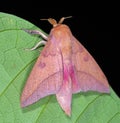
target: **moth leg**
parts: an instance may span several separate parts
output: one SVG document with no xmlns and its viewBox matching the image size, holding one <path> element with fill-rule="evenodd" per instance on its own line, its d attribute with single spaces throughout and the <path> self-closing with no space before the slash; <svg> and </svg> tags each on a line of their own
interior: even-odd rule
<svg viewBox="0 0 120 123">
<path fill-rule="evenodd" d="M 35 45 L 35 46 L 29 49 L 29 48 L 24 49 L 26 50 L 31 50 L 32 51 L 36 49 L 41 45 L 45 45 L 47 42 L 43 40 L 39 42 Z"/>
<path fill-rule="evenodd" d="M 43 39 L 48 40 L 47 34 L 46 36 L 42 31 L 38 30 L 40 31 L 36 30 L 31 30 L 23 29 L 24 31 L 31 34 L 35 34 L 40 35 Z"/>
</svg>

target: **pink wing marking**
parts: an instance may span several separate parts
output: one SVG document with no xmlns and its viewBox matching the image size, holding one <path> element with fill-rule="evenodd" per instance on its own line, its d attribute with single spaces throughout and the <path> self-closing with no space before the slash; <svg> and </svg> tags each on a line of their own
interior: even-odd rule
<svg viewBox="0 0 120 123">
<path fill-rule="evenodd" d="M 65 112 L 66 114 L 70 116 L 71 114 L 71 106 L 72 92 L 72 82 L 70 77 L 70 73 L 68 72 L 70 72 L 69 67 L 70 66 L 64 65 L 64 71 L 63 75 L 64 73 L 63 77 L 64 75 L 63 82 L 63 83 L 60 89 L 56 94 L 56 97 L 60 105 Z"/>
</svg>

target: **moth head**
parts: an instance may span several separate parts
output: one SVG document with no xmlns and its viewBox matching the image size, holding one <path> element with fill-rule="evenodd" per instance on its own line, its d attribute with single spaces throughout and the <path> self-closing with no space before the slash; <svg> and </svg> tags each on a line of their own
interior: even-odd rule
<svg viewBox="0 0 120 123">
<path fill-rule="evenodd" d="M 46 20 L 52 25 L 54 26 L 52 27 L 56 27 L 58 24 L 62 24 L 65 19 L 70 18 L 73 16 L 69 16 L 67 17 L 62 17 L 59 21 L 58 23 L 55 19 L 51 18 L 45 19 L 40 19 L 42 20 Z"/>
</svg>

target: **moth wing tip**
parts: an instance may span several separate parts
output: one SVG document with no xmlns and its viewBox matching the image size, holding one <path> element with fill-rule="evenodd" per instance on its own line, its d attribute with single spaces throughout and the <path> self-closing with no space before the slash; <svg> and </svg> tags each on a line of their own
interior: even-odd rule
<svg viewBox="0 0 120 123">
<path fill-rule="evenodd" d="M 110 92 L 110 88 L 106 88 L 105 93 L 109 94 Z"/>
<path fill-rule="evenodd" d="M 24 108 L 25 107 L 29 105 L 30 104 L 25 103 L 27 102 L 23 100 L 22 99 L 21 97 L 20 106 L 20 107 Z"/>
<path fill-rule="evenodd" d="M 27 106 L 22 102 L 21 101 L 20 106 L 23 108 Z"/>
<path fill-rule="evenodd" d="M 67 109 L 65 112 L 66 115 L 70 117 L 71 117 L 71 109 Z"/>
</svg>

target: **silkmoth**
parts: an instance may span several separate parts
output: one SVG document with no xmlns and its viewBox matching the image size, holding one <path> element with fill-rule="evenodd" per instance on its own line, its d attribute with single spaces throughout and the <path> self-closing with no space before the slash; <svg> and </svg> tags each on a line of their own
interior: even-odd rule
<svg viewBox="0 0 120 123">
<path fill-rule="evenodd" d="M 94 59 L 81 43 L 73 36 L 70 29 L 67 25 L 63 24 L 62 24 L 65 18 L 63 16 L 58 23 L 53 19 L 51 18 L 47 19 L 53 26 L 53 27 L 50 32 L 49 36 L 47 36 L 43 33 L 41 31 L 33 30 L 25 30 L 28 32 L 34 34 L 38 34 L 43 37 L 46 41 L 42 41 L 37 44 L 36 46 L 31 49 L 32 50 L 36 49 L 39 45 L 44 44 L 45 46 L 37 60 L 32 70 L 25 86 L 22 93 L 21 98 L 21 107 L 24 107 L 34 103 L 40 99 L 44 97 L 49 95 L 56 94 L 56 98 L 59 104 L 66 114 L 69 116 L 71 115 L 71 108 L 72 94 L 78 93 L 81 92 L 94 91 L 102 93 L 108 93 L 110 92 L 109 85 L 107 79 L 101 69 L 98 65 Z"/>
</svg>

